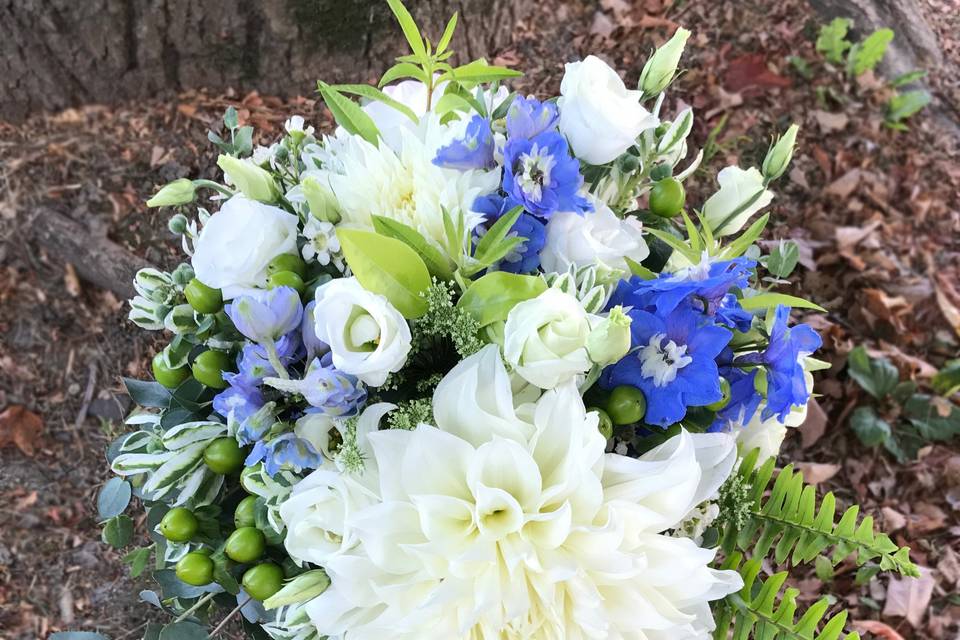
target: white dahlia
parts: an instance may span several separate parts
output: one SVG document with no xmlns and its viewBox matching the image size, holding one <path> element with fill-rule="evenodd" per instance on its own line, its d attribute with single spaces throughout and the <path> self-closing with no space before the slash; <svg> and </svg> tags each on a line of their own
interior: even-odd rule
<svg viewBox="0 0 960 640">
<path fill-rule="evenodd" d="M 707 603 L 741 588 L 738 574 L 708 568 L 715 552 L 663 533 L 681 522 L 700 502 L 714 494 L 731 469 L 735 458 L 732 440 L 723 434 L 693 435 L 684 432 L 639 459 L 604 453 L 604 438 L 598 433 L 596 413 L 587 413 L 573 382 L 545 392 L 534 407 L 530 424 L 515 414 L 507 374 L 494 345 L 460 363 L 450 375 L 461 384 L 440 385 L 435 397 L 437 427 L 421 425 L 413 431 L 387 430 L 366 434 L 371 451 L 363 474 L 356 476 L 317 471 L 297 486 L 281 513 L 289 529 L 286 545 L 293 558 L 321 564 L 331 577 L 332 587 L 303 607 L 321 635 L 344 640 L 463 638 L 467 639 L 663 639 L 706 638 L 714 623 Z M 491 421 L 485 438 L 478 428 L 483 420 Z M 459 401 L 459 411 L 448 410 Z"/>
</svg>

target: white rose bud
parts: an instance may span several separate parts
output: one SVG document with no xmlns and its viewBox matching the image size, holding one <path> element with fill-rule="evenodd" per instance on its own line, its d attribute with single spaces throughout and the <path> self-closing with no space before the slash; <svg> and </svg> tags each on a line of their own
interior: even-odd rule
<svg viewBox="0 0 960 640">
<path fill-rule="evenodd" d="M 575 297 L 551 287 L 535 298 L 518 304 L 509 312 L 504 329 L 504 359 L 514 367 L 515 372 L 529 382 L 543 389 L 551 389 L 589 370 L 592 366 L 586 347 L 590 326 L 588 315 Z"/>
<path fill-rule="evenodd" d="M 220 210 L 207 220 L 196 243 L 192 263 L 197 278 L 208 286 L 221 289 L 226 301 L 252 288 L 265 286 L 267 278 L 266 268 L 269 262 L 278 255 L 297 252 L 296 244 L 298 221 L 297 217 L 278 208 L 257 202 L 237 194 L 223 204 Z"/>
<path fill-rule="evenodd" d="M 650 113 L 640 105 L 641 91 L 627 90 L 618 73 L 597 57 L 591 55 L 582 61 L 567 64 L 561 86 L 561 96 L 558 101 L 560 130 L 567 138 L 577 158 L 593 165 L 600 165 L 614 160 L 635 143 L 637 137 L 645 130 L 655 128 L 659 123 L 658 118 Z"/>
<path fill-rule="evenodd" d="M 703 216 L 709 225 L 715 236 L 725 236 L 737 233 L 757 211 L 765 207 L 772 201 L 774 194 L 765 188 L 763 175 L 755 168 L 744 170 L 736 166 L 728 166 L 720 171 L 717 178 L 721 188 L 705 202 L 703 208 Z"/>
<path fill-rule="evenodd" d="M 762 164 L 762 172 L 767 181 L 771 181 L 780 177 L 786 170 L 791 160 L 793 155 L 796 138 L 799 128 L 797 124 L 792 124 L 784 134 L 770 147 Z"/>
<path fill-rule="evenodd" d="M 589 356 L 594 363 L 600 366 L 605 366 L 617 362 L 629 352 L 631 345 L 631 336 L 630 327 L 632 319 L 623 312 L 623 307 L 619 305 L 612 308 L 607 317 L 600 320 L 594 327 L 587 339 L 586 346 Z"/>
<path fill-rule="evenodd" d="M 300 184 L 310 209 L 311 214 L 319 220 L 334 223 L 340 222 L 341 217 L 337 201 L 328 187 L 324 185 L 315 177 L 305 177 Z"/>
<path fill-rule="evenodd" d="M 332 280 L 317 289 L 314 314 L 316 321 L 315 331 L 318 339 L 329 345 L 334 366 L 342 372 L 356 376 L 366 384 L 376 387 L 382 385 L 390 373 L 399 371 L 404 365 L 411 346 L 411 332 L 403 316 L 384 296 L 372 293 L 363 288 L 355 277 Z"/>
<path fill-rule="evenodd" d="M 674 76 L 690 32 L 683 28 L 678 28 L 669 41 L 655 51 L 642 70 L 639 82 L 639 87 L 645 96 L 654 96 L 660 94 L 670 83 Z"/>
<path fill-rule="evenodd" d="M 240 159 L 227 155 L 221 154 L 218 158 L 217 163 L 224 173 L 229 182 L 235 185 L 239 191 L 249 198 L 264 203 L 272 203 L 277 201 L 280 194 L 272 175 L 267 171 L 250 161 Z"/>
<path fill-rule="evenodd" d="M 151 198 L 146 203 L 148 207 L 176 206 L 190 203 L 195 200 L 196 191 L 195 186 L 192 181 L 186 178 L 183 178 L 172 181 L 163 187 Z"/>
</svg>

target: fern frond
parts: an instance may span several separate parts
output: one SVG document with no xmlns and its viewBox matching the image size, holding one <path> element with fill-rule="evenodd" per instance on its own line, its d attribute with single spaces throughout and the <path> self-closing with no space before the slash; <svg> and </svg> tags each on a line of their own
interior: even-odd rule
<svg viewBox="0 0 960 640">
<path fill-rule="evenodd" d="M 844 610 L 834 616 L 824 619 L 830 604 L 829 598 L 823 597 L 806 610 L 800 618 L 796 620 L 798 588 L 782 588 L 788 576 L 788 572 L 780 572 L 763 581 L 758 578 L 761 568 L 761 557 L 755 557 L 741 566 L 742 554 L 735 553 L 728 558 L 724 566 L 729 569 L 737 569 L 743 578 L 744 586 L 741 591 L 726 598 L 716 613 L 716 629 L 713 636 L 715 640 L 814 640 L 838 640 L 841 636 L 846 640 L 859 640 L 859 633 L 853 632 L 843 635 L 848 613 Z M 734 632 L 730 636 L 731 625 Z"/>
<path fill-rule="evenodd" d="M 905 576 L 919 577 L 919 571 L 909 558 L 909 547 L 900 548 L 885 534 L 875 532 L 873 518 L 868 515 L 858 522 L 859 506 L 851 506 L 836 523 L 836 501 L 833 493 L 827 493 L 817 505 L 816 487 L 804 483 L 802 474 L 790 465 L 780 471 L 767 496 L 776 461 L 772 458 L 756 468 L 758 452 L 754 451 L 744 458 L 738 473 L 750 489 L 745 521 L 741 527 L 727 526 L 722 534 L 722 547 L 725 555 L 730 556 L 738 549 L 748 552 L 755 557 L 764 558 L 772 551 L 775 562 L 780 565 L 789 559 L 793 566 L 810 562 L 819 556 L 829 553 L 828 559 L 834 567 L 855 552 L 857 565 L 861 566 L 873 560 L 878 560 L 881 570 L 896 571 Z"/>
</svg>

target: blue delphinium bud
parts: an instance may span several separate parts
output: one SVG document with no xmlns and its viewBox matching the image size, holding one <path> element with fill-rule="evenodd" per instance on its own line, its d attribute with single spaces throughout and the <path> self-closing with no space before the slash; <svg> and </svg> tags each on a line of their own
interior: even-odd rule
<svg viewBox="0 0 960 640">
<path fill-rule="evenodd" d="M 270 290 L 260 291 L 239 297 L 225 307 L 226 312 L 239 332 L 252 341 L 260 343 L 271 343 L 284 334 L 300 326 L 303 310 L 299 295 L 294 288 L 282 286 Z"/>
</svg>

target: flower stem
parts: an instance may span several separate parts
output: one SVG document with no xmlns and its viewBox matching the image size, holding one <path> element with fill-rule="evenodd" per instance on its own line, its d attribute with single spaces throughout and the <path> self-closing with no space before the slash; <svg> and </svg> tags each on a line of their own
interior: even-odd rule
<svg viewBox="0 0 960 640">
<path fill-rule="evenodd" d="M 215 594 L 213 593 L 207 593 L 202 597 L 192 606 L 177 618 L 174 622 L 176 623 L 181 622 L 192 615 L 197 610 L 202 606 L 213 598 Z"/>
<path fill-rule="evenodd" d="M 209 635 L 209 638 L 214 638 L 239 611 L 253 598 L 249 596 L 243 603 L 238 603 L 237 607 L 228 614 Z"/>
<path fill-rule="evenodd" d="M 278 377 L 286 380 L 290 378 L 288 373 L 281 361 L 278 354 L 275 343 L 272 341 L 266 341 L 262 343 L 267 355 L 268 360 L 277 373 Z"/>
</svg>

